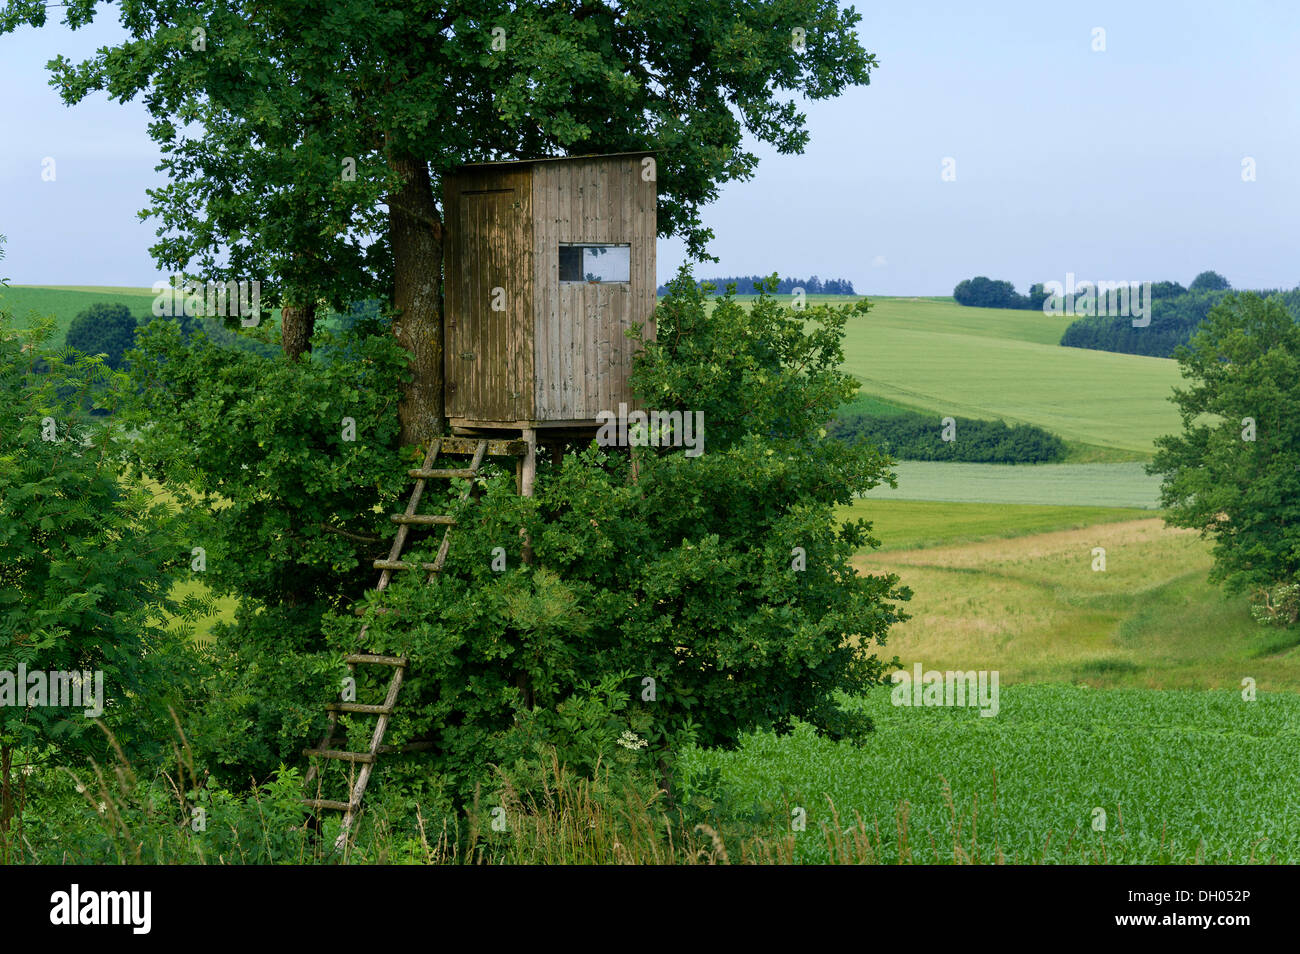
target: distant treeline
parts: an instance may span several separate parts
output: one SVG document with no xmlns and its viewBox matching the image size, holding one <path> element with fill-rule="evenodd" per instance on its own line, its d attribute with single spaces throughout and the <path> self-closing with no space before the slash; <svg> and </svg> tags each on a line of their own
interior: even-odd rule
<svg viewBox="0 0 1300 954">
<path fill-rule="evenodd" d="M 952 441 L 942 440 L 943 426 L 939 415 L 907 412 L 889 416 L 856 414 L 833 419 L 827 426 L 827 435 L 850 443 L 866 441 L 898 460 L 949 461 L 992 463 L 1038 463 L 1064 460 L 1067 450 L 1064 440 L 1034 425 L 1009 425 L 1002 421 L 955 418 Z"/>
<path fill-rule="evenodd" d="M 1129 316 L 1088 316 L 1077 319 L 1066 328 L 1060 341 L 1061 346 L 1170 358 L 1178 346 L 1187 342 L 1208 314 L 1229 292 L 1221 290 L 1191 292 L 1178 286 L 1179 294 L 1160 296 L 1153 285 L 1150 324 L 1144 327 L 1134 327 Z"/>
<path fill-rule="evenodd" d="M 1092 316 L 1079 318 L 1066 328 L 1060 341 L 1062 346 L 1159 357 L 1172 357 L 1176 348 L 1187 343 L 1215 305 L 1232 292 L 1226 281 L 1208 287 L 1195 281 L 1186 289 L 1174 282 L 1153 283 L 1150 325 L 1135 328 L 1129 316 Z M 1296 320 L 1300 320 L 1300 288 L 1289 290 L 1262 290 L 1254 292 L 1262 297 L 1277 296 Z"/>
<path fill-rule="evenodd" d="M 795 288 L 802 288 L 806 294 L 845 295 L 856 295 L 852 282 L 847 279 L 832 279 L 822 280 L 815 275 L 807 279 L 793 278 L 780 278 L 778 284 L 776 294 L 792 294 Z M 738 294 L 751 294 L 755 285 L 764 283 L 769 276 L 749 275 L 703 279 L 697 284 L 702 285 L 706 283 L 714 285 L 717 292 L 724 292 L 729 284 L 735 283 Z M 668 285 L 660 285 L 656 293 L 661 296 L 668 294 Z"/>
<path fill-rule="evenodd" d="M 1018 309 L 1043 309 L 1049 295 L 1044 283 L 1032 284 L 1027 295 L 1018 295 L 1012 282 L 979 276 L 961 281 L 954 287 L 953 298 L 959 304 L 970 307 Z M 1188 289 L 1175 282 L 1156 282 L 1152 284 L 1152 298 L 1177 297 L 1188 292 L 1219 291 L 1229 290 L 1231 286 L 1224 277 L 1213 271 L 1204 271 L 1196 277 Z"/>
<path fill-rule="evenodd" d="M 1232 291 L 1229 281 L 1215 271 L 1203 271 L 1186 288 L 1174 280 L 1151 283 L 1150 324 L 1134 328 L 1131 315 L 1081 316 L 1066 328 L 1060 341 L 1061 346 L 1170 358 L 1179 345 L 1186 344 L 1212 308 Z M 1049 296 L 1043 283 L 1031 285 L 1028 295 L 1019 295 L 1011 282 L 979 276 L 959 282 L 952 294 L 957 303 L 970 307 L 1042 310 Z M 1261 296 L 1279 295 L 1295 317 L 1300 321 L 1300 289 L 1289 291 L 1258 291 Z"/>
</svg>

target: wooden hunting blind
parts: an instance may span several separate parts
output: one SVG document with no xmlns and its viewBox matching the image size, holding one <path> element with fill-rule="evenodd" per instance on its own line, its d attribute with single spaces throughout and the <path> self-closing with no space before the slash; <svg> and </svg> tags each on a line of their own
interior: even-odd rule
<svg viewBox="0 0 1300 954">
<path fill-rule="evenodd" d="M 427 573 L 431 583 L 444 571 L 457 514 L 421 511 L 429 480 L 459 480 L 461 504 L 472 500 L 483 465 L 491 458 L 515 458 L 519 493 L 532 496 L 539 443 L 562 455 L 566 439 L 594 436 L 599 412 L 635 406 L 628 380 L 637 345 L 625 332 L 642 323 L 652 338 L 655 295 L 656 188 L 654 158 L 649 152 L 482 164 L 463 166 L 444 177 L 445 269 L 444 398 L 453 433 L 429 440 L 421 466 L 407 471 L 414 482 L 405 511 L 389 515 L 398 528 L 386 556 L 372 563 L 381 573 L 374 591 L 383 592 L 398 571 Z M 328 726 L 318 745 L 303 752 L 313 760 L 304 782 L 321 790 L 322 773 L 331 763 L 348 769 L 331 783 L 347 785 L 347 800 L 324 798 L 320 791 L 302 801 L 315 812 L 330 810 L 344 813 L 336 848 L 345 846 L 379 756 L 429 750 L 428 739 L 393 747 L 384 741 L 411 660 L 362 648 L 343 659 L 352 675 L 362 666 L 389 673 L 383 701 L 365 703 L 348 697 L 327 704 Z M 443 532 L 433 560 L 415 560 L 404 548 L 423 527 Z M 365 750 L 336 747 L 347 741 L 349 720 L 375 718 Z M 469 466 L 447 467 L 447 458 L 470 456 Z M 530 563 L 532 550 L 525 534 L 520 557 Z M 369 623 L 361 628 L 357 643 L 366 646 Z"/>
<path fill-rule="evenodd" d="M 457 433 L 502 429 L 583 429 L 596 427 L 596 413 L 635 405 L 628 381 L 637 344 L 625 331 L 643 323 L 652 338 L 655 297 L 656 187 L 654 158 L 649 152 L 466 165 L 444 176 L 444 218 L 449 232 L 445 248 L 445 340 L 444 363 L 447 416 Z"/>
</svg>

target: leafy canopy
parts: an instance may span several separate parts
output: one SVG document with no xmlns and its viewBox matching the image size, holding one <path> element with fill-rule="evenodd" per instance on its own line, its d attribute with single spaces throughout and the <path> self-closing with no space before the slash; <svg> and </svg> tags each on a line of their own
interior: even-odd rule
<svg viewBox="0 0 1300 954">
<path fill-rule="evenodd" d="M 1280 300 L 1247 293 L 1229 296 L 1212 309 L 1196 335 L 1175 354 L 1189 386 L 1175 389 L 1173 400 L 1180 412 L 1183 433 L 1158 438 L 1151 472 L 1163 474 L 1162 502 L 1173 525 L 1195 528 L 1215 541 L 1213 579 L 1224 581 L 1232 591 L 1300 582 L 1300 327 Z"/>
<path fill-rule="evenodd" d="M 700 222 L 699 207 L 716 198 L 720 183 L 751 177 L 759 159 L 748 143 L 766 143 L 782 153 L 799 153 L 810 139 L 798 97 L 820 101 L 867 82 L 877 59 L 862 49 L 855 31 L 861 15 L 830 0 L 576 0 L 512 3 L 495 0 L 329 0 L 194 5 L 186 0 L 149 0 L 111 5 L 95 0 L 69 0 L 63 19 L 76 29 L 109 10 L 130 35 L 79 63 L 62 56 L 51 62 L 54 83 L 69 104 L 99 90 L 123 102 L 142 96 L 169 183 L 152 194 L 148 213 L 160 221 L 160 240 L 153 251 L 162 269 L 195 269 L 207 279 L 261 277 L 269 305 L 287 288 L 308 288 L 337 308 L 391 288 L 394 250 L 388 220 L 401 180 L 397 159 L 426 165 L 435 210 L 442 171 L 468 161 L 656 149 L 660 234 L 681 234 L 694 254 L 702 254 L 711 232 Z M 24 24 L 43 25 L 49 16 L 44 0 L 8 0 L 0 10 L 0 35 Z"/>
<path fill-rule="evenodd" d="M 125 377 L 110 370 L 101 359 L 47 346 L 54 324 L 50 319 L 27 331 L 13 330 L 8 316 L 0 312 L 0 398 L 7 409 L 0 430 L 0 671 L 103 673 L 105 719 L 127 746 L 150 748 L 160 737 L 167 704 L 183 705 L 183 687 L 194 661 L 185 647 L 190 622 L 210 609 L 208 601 L 192 596 L 180 600 L 172 587 L 188 570 L 190 557 L 176 512 L 141 483 L 128 479 L 123 462 L 132 442 L 113 422 L 86 418 L 83 408 L 113 411 L 127 392 Z M 30 707 L 0 705 L 0 742 L 39 749 L 52 746 L 69 756 L 103 752 L 105 739 L 85 715 L 85 708 L 49 704 Z"/>
<path fill-rule="evenodd" d="M 518 496 L 511 467 L 487 473 L 477 501 L 457 506 L 461 485 L 427 499 L 421 510 L 458 515 L 448 564 L 433 586 L 405 573 L 374 604 L 398 611 L 358 620 L 351 608 L 373 580 L 370 562 L 387 549 L 406 485 L 387 383 L 403 373 L 399 350 L 378 324 L 359 323 L 337 343 L 321 332 L 307 361 L 292 364 L 217 347 L 199 335 L 186 347 L 174 325 L 158 322 L 143 331 L 131 367 L 141 395 L 139 459 L 148 474 L 194 489 L 185 499 L 209 551 L 209 585 L 240 600 L 236 617 L 215 645 L 221 677 L 191 738 L 233 777 L 264 776 L 323 730 L 320 702 L 337 695 L 345 672 L 339 653 L 356 650 L 359 625 L 368 621 L 367 648 L 406 652 L 413 660 L 391 741 L 432 740 L 433 754 L 387 768 L 375 784 L 437 790 L 459 804 L 489 777 L 489 767 L 533 758 L 539 746 L 555 746 L 569 765 L 588 770 L 622 756 L 647 768 L 692 739 L 725 746 L 755 727 L 787 728 L 802 718 L 838 735 L 859 731 L 834 703 L 837 691 L 857 692 L 877 681 L 885 665 L 875 655 L 907 594 L 894 577 L 859 576 L 849 561 L 872 540 L 868 523 L 840 524 L 836 508 L 888 477 L 885 459 L 872 449 L 825 439 L 822 425 L 857 387 L 840 369 L 844 326 L 866 304 L 793 312 L 765 294 L 748 309 L 729 295 L 710 300 L 684 275 L 658 310 L 658 340 L 648 343 L 633 378 L 647 408 L 703 413 L 706 452 L 691 459 L 679 448 L 637 448 L 638 474 L 633 480 L 627 449 L 592 446 L 539 462 L 536 497 Z M 410 560 L 432 559 L 436 540 L 408 552 Z M 342 438 L 341 415 L 355 418 L 356 441 Z M 524 531 L 534 562 L 524 562 Z"/>
<path fill-rule="evenodd" d="M 97 303 L 78 314 L 69 325 L 66 335 L 66 345 L 86 355 L 104 355 L 104 363 L 113 370 L 122 370 L 125 353 L 134 346 L 134 339 L 137 322 L 126 305 Z"/>
<path fill-rule="evenodd" d="M 822 425 L 857 385 L 839 370 L 844 324 L 866 304 L 795 312 L 765 294 L 748 310 L 728 294 L 712 303 L 684 273 L 658 311 L 658 341 L 648 343 L 633 378 L 646 408 L 703 413 L 705 453 L 692 459 L 679 448 L 640 449 L 635 479 L 626 453 L 593 445 L 555 467 L 542 465 L 535 499 L 517 497 L 508 472 L 489 482 L 480 501 L 460 508 L 449 563 L 431 585 L 405 575 L 378 601 L 398 613 L 368 616 L 369 634 L 382 650 L 411 654 L 413 675 L 394 732 L 432 739 L 440 776 L 463 793 L 484 779 L 484 764 L 524 759 L 543 743 L 558 746 L 570 763 L 589 770 L 627 753 L 630 739 L 644 741 L 643 760 L 667 759 L 688 741 L 728 747 L 753 728 L 787 730 L 803 719 L 838 737 L 864 730 L 837 707 L 837 692 L 858 693 L 878 682 L 886 665 L 872 653 L 903 614 L 896 603 L 910 596 L 893 576 L 858 575 L 850 560 L 862 548 L 876 544 L 865 521 L 841 525 L 835 509 L 886 478 L 886 460 L 872 449 L 826 439 Z M 356 621 L 342 614 L 329 629 L 340 650 L 354 637 Z M 523 560 L 522 526 L 532 550 L 533 563 Z"/>
</svg>

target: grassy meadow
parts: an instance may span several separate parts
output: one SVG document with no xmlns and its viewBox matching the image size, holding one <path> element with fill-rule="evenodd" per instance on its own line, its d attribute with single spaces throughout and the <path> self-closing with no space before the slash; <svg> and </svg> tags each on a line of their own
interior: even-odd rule
<svg viewBox="0 0 1300 954">
<path fill-rule="evenodd" d="M 1178 429 L 1178 416 L 1167 398 L 1180 379 L 1173 360 L 1064 348 L 1057 344 L 1067 321 L 1034 311 L 969 308 L 947 303 L 890 299 L 879 301 L 868 315 L 853 319 L 847 328 L 845 370 L 857 377 L 866 393 L 944 415 L 991 418 L 1038 425 L 1070 441 L 1147 456 L 1155 437 Z"/>
<path fill-rule="evenodd" d="M 840 510 L 843 519 L 866 519 L 872 522 L 873 534 L 883 543 L 877 553 L 1000 539 L 1059 530 L 1079 529 L 1093 525 L 1149 517 L 1148 513 L 1140 509 L 1090 506 L 1054 506 L 991 504 L 901 500 L 860 500 Z"/>
<path fill-rule="evenodd" d="M 1167 528 L 1159 518 L 1125 519 L 1125 511 L 1101 510 L 1072 524 L 1070 511 L 1053 508 L 1004 508 L 1001 539 L 986 535 L 997 522 L 976 505 L 918 504 L 904 512 L 881 510 L 877 533 L 922 544 L 908 549 L 895 545 L 859 555 L 855 563 L 862 573 L 895 572 L 915 593 L 906 610 L 914 617 L 893 630 L 885 654 L 898 656 L 908 666 L 920 661 L 927 669 L 999 669 L 1005 684 L 1039 682 L 1156 689 L 1239 689 L 1247 676 L 1267 691 L 1300 692 L 1300 632 L 1261 626 L 1250 617 L 1246 599 L 1227 595 L 1206 580 L 1211 564 L 1208 544 L 1192 532 Z M 954 529 L 948 540 L 936 544 L 934 525 L 942 521 Z M 1105 570 L 1093 570 L 1094 548 L 1105 549 Z M 953 510 L 973 506 L 970 515 Z"/>
</svg>

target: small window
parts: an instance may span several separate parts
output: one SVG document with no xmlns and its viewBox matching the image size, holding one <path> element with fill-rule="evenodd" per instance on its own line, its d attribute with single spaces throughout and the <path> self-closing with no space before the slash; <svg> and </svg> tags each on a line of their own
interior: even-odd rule
<svg viewBox="0 0 1300 954">
<path fill-rule="evenodd" d="M 559 248 L 559 280 L 563 282 L 584 283 L 626 283 L 630 281 L 630 244 L 560 243 Z"/>
</svg>

